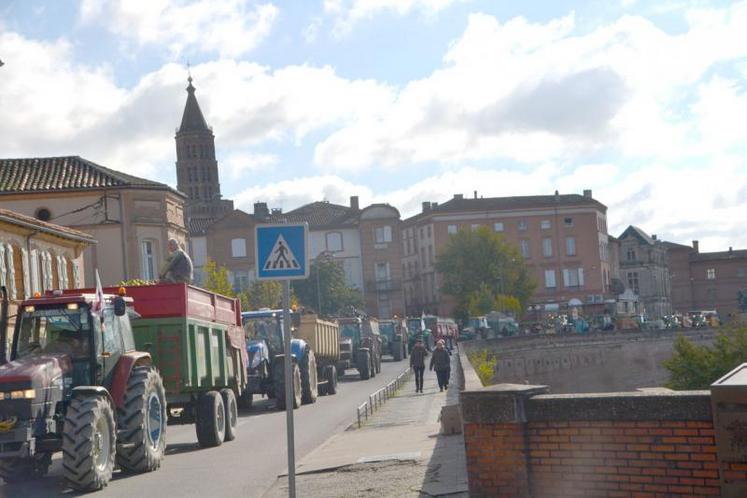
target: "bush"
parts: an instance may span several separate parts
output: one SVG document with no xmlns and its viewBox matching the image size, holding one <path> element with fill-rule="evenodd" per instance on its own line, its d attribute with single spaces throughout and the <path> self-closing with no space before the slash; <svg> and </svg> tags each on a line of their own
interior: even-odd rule
<svg viewBox="0 0 747 498">
<path fill-rule="evenodd" d="M 490 385 L 494 374 L 494 369 L 498 359 L 494 356 L 491 356 L 485 348 L 479 353 L 470 353 L 469 358 L 470 362 L 475 370 L 483 385 L 483 386 Z"/>
</svg>

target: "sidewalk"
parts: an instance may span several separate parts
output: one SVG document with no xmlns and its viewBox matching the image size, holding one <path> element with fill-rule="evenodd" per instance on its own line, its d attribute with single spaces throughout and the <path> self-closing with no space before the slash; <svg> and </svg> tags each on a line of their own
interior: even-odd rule
<svg viewBox="0 0 747 498">
<path fill-rule="evenodd" d="M 463 435 L 441 435 L 439 417 L 442 405 L 458 404 L 458 387 L 454 366 L 457 353 L 455 349 L 452 359 L 452 377 L 449 391 L 439 392 L 435 373 L 426 371 L 423 393 L 414 393 L 414 376 L 358 430 L 357 425 L 332 437 L 297 463 L 296 491 L 299 497 L 429 497 L 433 496 L 468 497 Z M 269 498 L 287 497 L 287 476 L 280 476 L 265 496 Z"/>
</svg>

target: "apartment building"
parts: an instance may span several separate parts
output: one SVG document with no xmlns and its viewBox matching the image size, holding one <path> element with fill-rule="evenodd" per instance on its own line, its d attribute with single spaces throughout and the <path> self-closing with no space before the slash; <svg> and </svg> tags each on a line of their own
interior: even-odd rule
<svg viewBox="0 0 747 498">
<path fill-rule="evenodd" d="M 608 251 L 609 239 L 607 231 L 606 206 L 593 198 L 591 190 L 584 190 L 583 195 L 571 194 L 483 198 L 475 193 L 471 199 L 458 194 L 443 204 L 424 202 L 420 213 L 404 221 L 402 229 L 404 290 L 405 304 L 408 314 L 418 314 L 422 312 L 450 315 L 454 306 L 453 301 L 440 293 L 441 278 L 435 270 L 435 262 L 440 249 L 448 243 L 450 236 L 462 230 L 474 230 L 482 226 L 501 234 L 507 241 L 517 247 L 537 282 L 537 289 L 531 303 L 534 310 L 551 312 L 565 309 L 570 305 L 583 307 L 585 312 L 600 312 L 609 293 L 611 271 Z"/>
<path fill-rule="evenodd" d="M 672 306 L 676 312 L 685 312 L 693 310 L 716 310 L 724 320 L 728 320 L 730 316 L 738 313 L 737 291 L 747 289 L 747 250 L 735 250 L 730 247 L 727 251 L 709 252 L 699 252 L 699 241 L 693 241 L 691 246 L 667 242 L 668 255 L 672 286 Z"/>
</svg>

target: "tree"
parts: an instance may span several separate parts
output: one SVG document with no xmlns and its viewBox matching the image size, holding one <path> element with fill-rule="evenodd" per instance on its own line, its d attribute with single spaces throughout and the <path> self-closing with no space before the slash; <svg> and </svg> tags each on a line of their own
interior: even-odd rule
<svg viewBox="0 0 747 498">
<path fill-rule="evenodd" d="M 335 315 L 342 309 L 348 307 L 359 308 L 363 306 L 363 297 L 359 290 L 349 287 L 345 280 L 345 273 L 342 265 L 331 257 L 319 256 L 310 264 L 310 274 L 308 279 L 294 281 L 291 286 L 300 304 L 307 308 L 314 309 L 321 315 Z"/>
<path fill-rule="evenodd" d="M 504 304 L 509 296 L 518 302 L 520 311 L 524 309 L 536 286 L 535 282 L 529 277 L 529 272 L 517 247 L 506 243 L 501 235 L 492 232 L 484 227 L 477 230 L 463 230 L 451 236 L 449 241 L 436 258 L 436 269 L 443 277 L 442 291 L 456 299 L 457 305 L 455 312 L 456 317 L 462 320 L 466 319 L 470 311 L 469 307 L 470 299 L 483 303 L 487 301 L 489 295 L 494 303 L 499 295 Z"/>
<path fill-rule="evenodd" d="M 282 305 L 282 284 L 278 281 L 264 281 L 256 280 L 251 283 L 247 289 L 239 294 L 241 301 L 242 310 L 255 310 L 263 308 L 279 309 Z"/>
<path fill-rule="evenodd" d="M 670 373 L 670 380 L 667 386 L 676 390 L 708 389 L 711 384 L 734 368 L 747 360 L 747 327 L 736 327 L 720 331 L 714 339 L 713 345 L 698 345 L 684 336 L 678 336 L 674 345 L 674 353 L 671 359 L 664 362 L 664 366 Z"/>
<path fill-rule="evenodd" d="M 207 258 L 205 269 L 206 281 L 205 288 L 213 292 L 231 297 L 235 295 L 232 284 L 229 279 L 227 269 L 223 266 L 218 267 L 217 263 L 210 258 Z"/>
</svg>

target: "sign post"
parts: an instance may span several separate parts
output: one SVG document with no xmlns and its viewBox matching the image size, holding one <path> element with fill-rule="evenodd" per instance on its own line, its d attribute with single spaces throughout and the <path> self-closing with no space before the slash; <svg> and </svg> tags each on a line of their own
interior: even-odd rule
<svg viewBox="0 0 747 498">
<path fill-rule="evenodd" d="M 283 318 L 282 327 L 284 342 L 284 378 L 287 431 L 287 441 L 289 498 L 295 498 L 295 459 L 293 414 L 294 392 L 292 369 L 291 332 L 290 280 L 307 278 L 309 274 L 308 225 L 304 224 L 270 225 L 258 225 L 255 230 L 255 260 L 258 280 L 283 280 Z"/>
</svg>

